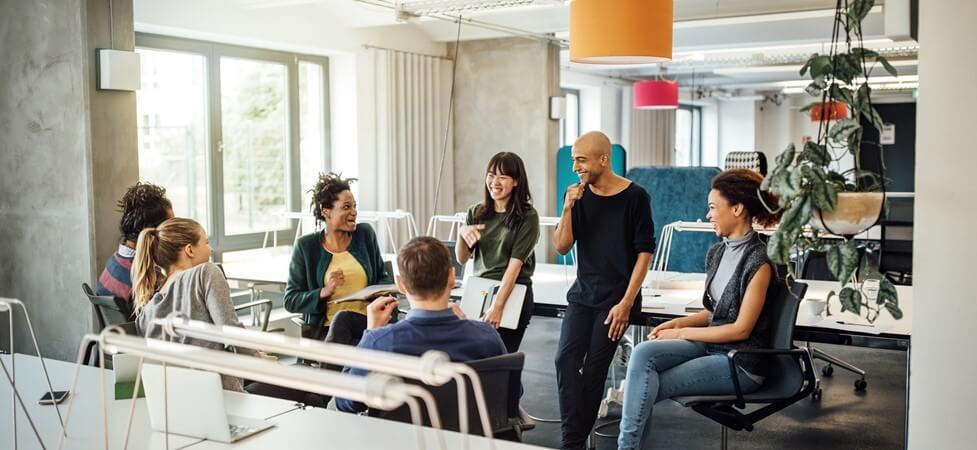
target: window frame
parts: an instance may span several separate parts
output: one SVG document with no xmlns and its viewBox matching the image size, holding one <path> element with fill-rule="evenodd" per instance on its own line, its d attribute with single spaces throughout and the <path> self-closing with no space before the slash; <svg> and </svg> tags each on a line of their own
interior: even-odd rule
<svg viewBox="0 0 977 450">
<path fill-rule="evenodd" d="M 321 121 L 319 125 L 322 136 L 321 160 L 323 166 L 317 170 L 329 170 L 331 163 L 331 116 L 329 92 L 329 59 L 324 56 L 302 54 L 146 33 L 136 33 L 135 47 L 149 50 L 170 51 L 194 54 L 203 57 L 205 61 L 205 104 L 207 140 L 206 156 L 207 186 L 207 214 L 211 229 L 207 229 L 214 252 L 214 261 L 220 261 L 223 252 L 261 248 L 268 233 L 274 233 L 281 242 L 292 242 L 296 232 L 296 221 L 289 218 L 287 227 L 267 231 L 232 235 L 227 235 L 224 214 L 223 143 L 220 64 L 223 57 L 234 58 L 281 64 L 286 68 L 286 144 L 287 163 L 285 169 L 287 181 L 286 203 L 288 211 L 303 211 L 304 195 L 301 191 L 301 178 L 299 76 L 299 63 L 308 63 L 320 65 L 322 74 Z"/>
<path fill-rule="evenodd" d="M 690 115 L 690 136 L 693 140 L 689 150 L 689 167 L 701 167 L 703 158 L 703 145 L 702 106 L 684 103 L 680 103 L 678 110 L 682 110 L 689 111 Z M 676 128 L 676 139 L 679 139 L 678 132 Z M 697 132 L 698 136 L 693 135 Z"/>
</svg>

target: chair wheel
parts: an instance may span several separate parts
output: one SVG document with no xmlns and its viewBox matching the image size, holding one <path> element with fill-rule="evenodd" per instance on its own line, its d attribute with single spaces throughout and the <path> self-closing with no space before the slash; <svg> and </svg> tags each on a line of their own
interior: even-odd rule
<svg viewBox="0 0 977 450">
<path fill-rule="evenodd" d="M 812 400 L 817 401 L 821 400 L 822 396 L 822 388 L 819 387 L 812 391 L 811 396 Z"/>
<path fill-rule="evenodd" d="M 867 381 L 863 379 L 859 379 L 854 381 L 854 387 L 855 391 L 862 392 L 866 391 L 867 385 Z"/>
<path fill-rule="evenodd" d="M 826 377 L 831 377 L 833 374 L 834 370 L 832 365 L 830 364 L 823 366 L 821 370 L 823 376 Z"/>
</svg>

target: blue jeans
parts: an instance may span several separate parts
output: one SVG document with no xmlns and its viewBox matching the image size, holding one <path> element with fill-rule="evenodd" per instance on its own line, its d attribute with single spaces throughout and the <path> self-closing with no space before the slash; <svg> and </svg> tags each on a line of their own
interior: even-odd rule
<svg viewBox="0 0 977 450">
<path fill-rule="evenodd" d="M 618 446 L 619 450 L 646 448 L 650 436 L 652 411 L 655 403 L 669 398 L 688 395 L 722 395 L 735 393 L 726 354 L 708 352 L 704 343 L 682 340 L 656 340 L 643 342 L 634 348 L 628 366 Z M 755 392 L 760 386 L 738 367 L 737 375 L 743 393 Z"/>
</svg>

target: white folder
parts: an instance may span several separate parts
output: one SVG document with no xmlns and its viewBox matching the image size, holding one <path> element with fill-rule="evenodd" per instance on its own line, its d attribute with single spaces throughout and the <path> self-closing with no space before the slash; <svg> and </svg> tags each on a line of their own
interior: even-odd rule
<svg viewBox="0 0 977 450">
<path fill-rule="evenodd" d="M 501 281 L 471 276 L 464 280 L 464 291 L 459 306 L 468 318 L 472 320 L 478 320 L 491 305 L 501 285 Z M 506 302 L 500 323 L 500 328 L 517 329 L 526 293 L 526 286 L 516 283 Z"/>
</svg>

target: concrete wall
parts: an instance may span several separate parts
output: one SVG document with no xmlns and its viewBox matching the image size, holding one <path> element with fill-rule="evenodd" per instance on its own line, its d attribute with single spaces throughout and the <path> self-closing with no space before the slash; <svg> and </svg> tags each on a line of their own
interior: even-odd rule
<svg viewBox="0 0 977 450">
<path fill-rule="evenodd" d="M 107 2 L 103 0 L 87 0 L 87 48 L 86 53 L 89 57 L 87 87 L 89 94 L 90 129 L 93 186 L 94 236 L 97 272 L 101 271 L 107 258 L 117 250 L 120 234 L 118 225 L 121 217 L 116 200 L 122 197 L 126 189 L 138 181 L 138 159 L 136 113 L 136 92 L 97 90 L 97 66 L 92 58 L 98 48 L 114 48 L 118 50 L 134 50 L 133 13 L 131 1 L 113 1 L 112 16 L 114 20 L 111 36 L 109 30 L 110 13 Z"/>
<path fill-rule="evenodd" d="M 520 155 L 526 164 L 536 208 L 542 216 L 553 216 L 555 208 L 555 156 L 558 144 L 558 121 L 549 119 L 549 96 L 560 95 L 558 53 L 557 48 L 543 42 L 519 38 L 505 38 L 462 42 L 459 51 L 455 90 L 454 143 L 455 211 L 465 211 L 467 207 L 483 198 L 484 175 L 487 162 L 492 155 L 500 151 L 511 151 Z"/>
<path fill-rule="evenodd" d="M 7 1 L 0 3 L 0 56 L 8 69 L 0 71 L 0 136 L 4 136 L 0 156 L 0 242 L 0 296 L 19 298 L 27 304 L 44 355 L 62 359 L 74 359 L 80 336 L 91 330 L 90 306 L 81 294 L 80 283 L 92 282 L 104 253 L 117 242 L 118 233 L 108 230 L 112 217 L 93 220 L 93 200 L 93 192 L 114 195 L 113 183 L 128 183 L 110 171 L 135 167 L 134 162 L 103 164 L 128 159 L 120 147 L 130 136 L 132 143 L 126 148 L 134 155 L 135 105 L 131 95 L 127 104 L 117 102 L 126 96 L 107 96 L 93 90 L 93 53 L 87 30 L 107 28 L 107 15 L 93 9 L 94 2 L 49 0 L 27 2 Z M 28 352 L 28 336 L 24 321 L 18 314 L 15 324 L 18 351 Z M 115 1 L 117 24 L 131 22 L 131 3 Z M 131 44 L 131 27 L 116 26 L 116 32 Z M 104 125 L 109 122 L 127 129 L 123 132 Z M 93 118 L 101 122 L 91 127 Z"/>
<path fill-rule="evenodd" d="M 972 107 L 977 101 L 977 91 L 973 87 L 973 75 L 977 69 L 977 60 L 961 56 L 959 43 L 977 40 L 977 2 L 923 1 L 919 6 L 920 53 L 919 58 L 920 87 L 917 105 L 916 166 L 915 176 L 914 315 L 909 391 L 909 449 L 973 449 L 972 413 L 974 400 L 977 396 L 977 361 L 970 350 L 977 337 L 974 319 L 977 315 L 977 304 L 974 300 L 973 265 L 973 224 L 977 219 L 977 211 L 968 204 L 977 193 L 973 181 L 977 158 L 974 150 Z"/>
</svg>

